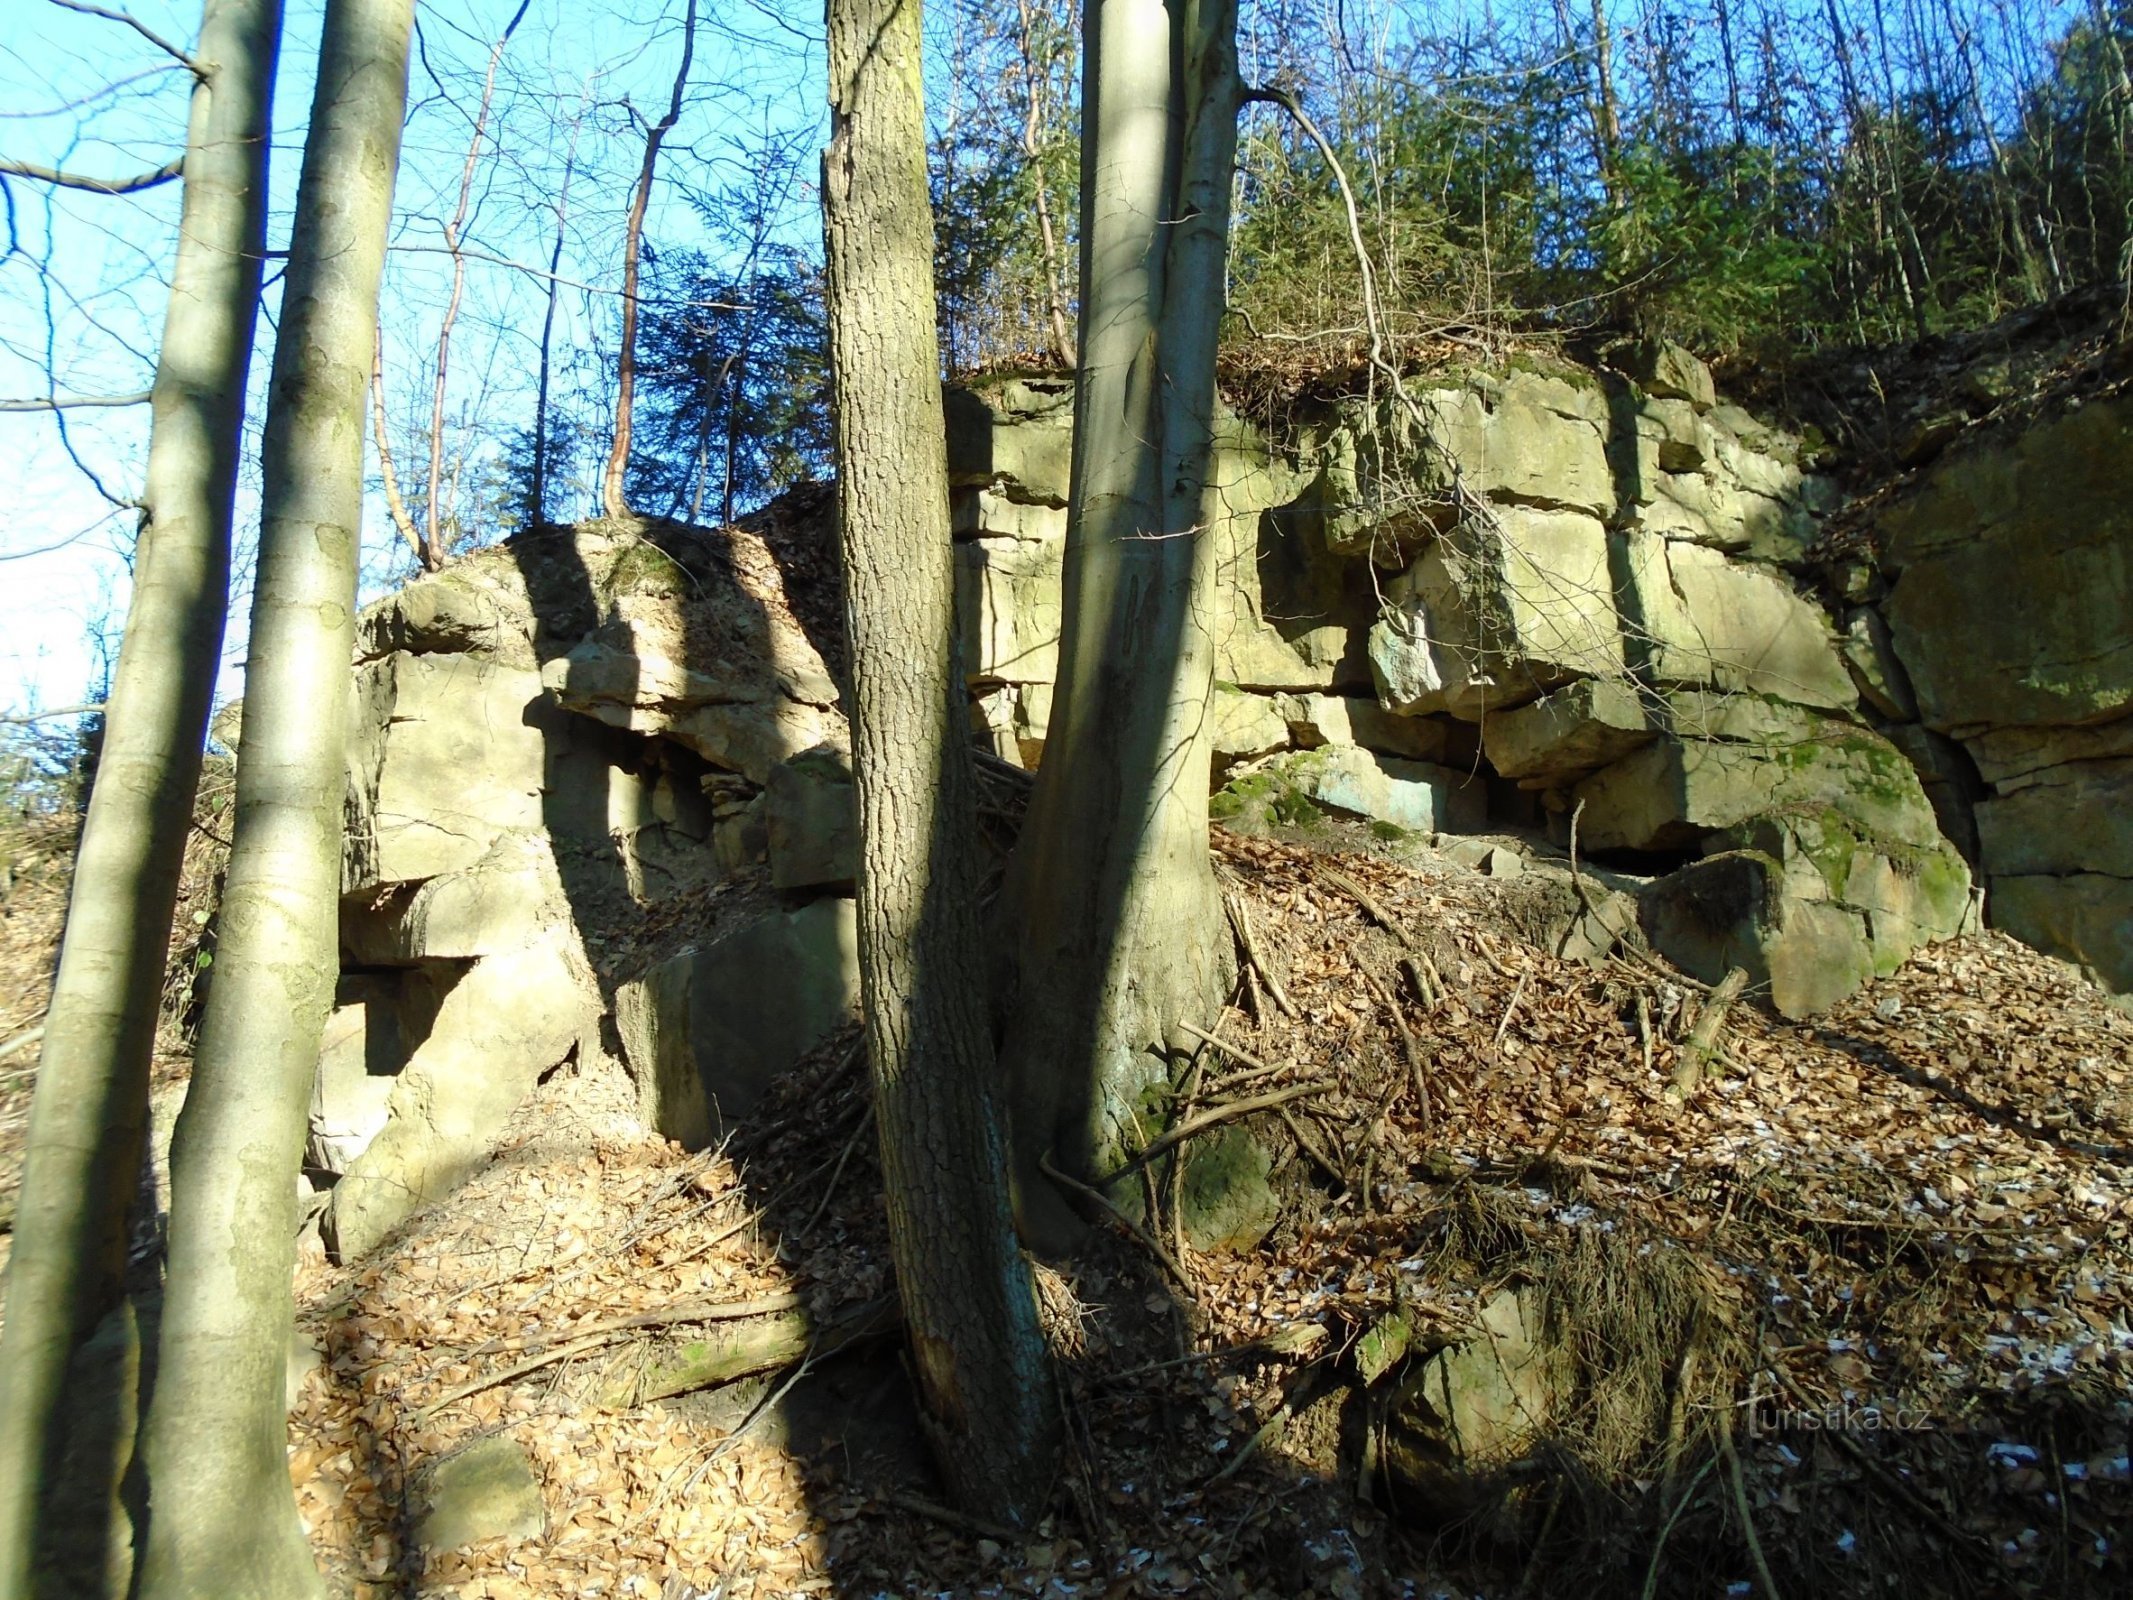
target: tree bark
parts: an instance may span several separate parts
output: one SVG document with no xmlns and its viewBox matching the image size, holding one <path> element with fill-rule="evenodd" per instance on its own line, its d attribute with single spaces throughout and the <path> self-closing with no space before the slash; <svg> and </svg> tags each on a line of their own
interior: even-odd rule
<svg viewBox="0 0 2133 1600">
<path fill-rule="evenodd" d="M 828 25 L 832 136 L 823 164 L 829 331 L 862 845 L 858 904 L 862 984 L 893 1257 L 921 1404 L 940 1469 L 960 1507 L 986 1519 L 1026 1528 L 1041 1514 L 1052 1477 L 1057 1421 L 1029 1271 L 1014 1237 L 1003 1117 L 991 1091 L 992 1055 L 977 900 L 975 791 L 967 747 L 965 699 L 954 659 L 952 565 L 922 87 L 920 0 L 830 0 Z"/>
<path fill-rule="evenodd" d="M 609 518 L 627 515 L 626 474 L 632 441 L 634 392 L 636 375 L 635 343 L 639 318 L 638 300 L 642 238 L 650 191 L 664 139 L 679 120 L 692 61 L 698 11 L 697 0 L 688 0 L 685 16 L 683 54 L 675 78 L 667 114 L 647 130 L 646 147 L 626 226 L 615 431 L 602 480 L 602 510 Z"/>
<path fill-rule="evenodd" d="M 247 675 L 246 726 L 216 972 L 173 1149 L 168 1272 L 156 1387 L 145 1432 L 150 1520 L 139 1593 L 150 1600 L 295 1600 L 324 1593 L 295 1506 L 285 1463 L 285 1359 L 291 1316 L 296 1181 L 320 1039 L 334 989 L 346 727 L 362 494 L 364 403 L 405 101 L 413 0 L 328 0 L 262 447 L 262 526 Z"/>
<path fill-rule="evenodd" d="M 56 1446 L 55 1421 L 70 1356 L 121 1295 L 127 1219 L 144 1144 L 151 1059 L 170 929 L 223 639 L 233 500 L 262 270 L 271 97 L 281 18 L 280 0 L 207 0 L 195 59 L 201 76 L 191 106 L 180 234 L 156 379 L 137 564 L 95 785 L 81 838 L 66 932 L 47 1023 L 14 1232 L 0 1368 L 0 1596 L 15 1600 L 26 1591 L 41 1489 Z"/>
<path fill-rule="evenodd" d="M 1015 931 L 1017 972 L 1003 1046 L 1014 1090 L 1016 1156 L 1025 1233 L 1048 1245 L 1071 1226 L 1055 1190 L 1037 1174 L 1044 1154 L 1073 1177 L 1094 1177 L 1121 1160 L 1141 1093 L 1167 1070 L 1163 1052 L 1189 1046 L 1178 1025 L 1211 1016 L 1229 979 L 1229 952 L 1208 854 L 1207 811 L 1215 547 L 1203 530 L 1238 103 L 1234 0 L 1097 0 L 1085 29 L 1079 362 L 1060 662 L 1044 758 L 1003 901 Z"/>
</svg>

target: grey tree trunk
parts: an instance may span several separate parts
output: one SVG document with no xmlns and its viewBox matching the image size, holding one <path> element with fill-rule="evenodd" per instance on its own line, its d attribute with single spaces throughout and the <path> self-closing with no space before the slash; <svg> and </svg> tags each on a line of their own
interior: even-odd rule
<svg viewBox="0 0 2133 1600">
<path fill-rule="evenodd" d="M 1004 900 L 1016 935 L 1016 984 L 1005 1034 L 1025 1232 L 1048 1244 L 1068 1222 L 1037 1166 L 1044 1154 L 1072 1175 L 1092 1176 L 1114 1164 L 1134 1125 L 1134 1101 L 1166 1069 L 1165 1050 L 1188 1045 L 1179 1023 L 1201 1022 L 1217 1008 L 1231 971 L 1206 838 L 1214 546 L 1203 531 L 1238 101 L 1235 0 L 1098 0 L 1089 7 L 1084 71 L 1081 298 L 1074 448 L 1059 672 L 1043 762 Z"/>
<path fill-rule="evenodd" d="M 296 1181 L 318 1048 L 334 985 L 347 713 L 362 489 L 364 406 L 404 107 L 413 0 L 328 0 L 264 435 L 261 545 L 247 677 L 247 716 L 216 974 L 174 1143 L 168 1275 L 156 1386 L 145 1431 L 150 1520 L 139 1593 L 147 1600 L 288 1600 L 324 1593 L 294 1506 L 285 1460 L 285 1362 L 291 1315 Z"/>
<path fill-rule="evenodd" d="M 157 372 L 136 570 L 96 782 L 80 843 L 66 933 L 47 1021 L 13 1241 L 0 1365 L 0 1600 L 25 1594 L 41 1495 L 59 1446 L 55 1425 L 70 1357 L 121 1296 L 127 1221 L 145 1137 L 148 1082 L 169 934 L 221 648 L 228 590 L 231 515 L 262 266 L 271 98 L 281 19 L 280 0 L 207 0 L 195 56 L 203 73 L 190 110 L 179 243 Z"/>
<path fill-rule="evenodd" d="M 894 1263 L 923 1409 L 941 1471 L 960 1506 L 994 1521 L 1029 1527 L 1041 1513 L 1052 1477 L 1057 1418 L 1029 1273 L 1014 1236 L 1003 1118 L 991 1090 L 992 1054 L 977 903 L 975 800 L 953 644 L 952 564 L 923 107 L 919 0 L 830 0 L 828 26 L 832 133 L 823 180 L 836 446 L 862 839 L 858 910 L 863 991 Z"/>
</svg>

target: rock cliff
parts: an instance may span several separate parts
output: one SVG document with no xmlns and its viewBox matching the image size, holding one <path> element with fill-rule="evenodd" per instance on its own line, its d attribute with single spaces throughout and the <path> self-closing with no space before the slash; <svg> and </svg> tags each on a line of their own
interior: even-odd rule
<svg viewBox="0 0 2133 1600">
<path fill-rule="evenodd" d="M 1218 552 L 1215 812 L 1237 825 L 1307 826 L 1328 811 L 1361 819 L 1397 849 L 1435 845 L 1490 872 L 1551 871 L 1574 849 L 1599 897 L 1563 928 L 1563 948 L 1593 956 L 1636 936 L 1706 980 L 1740 965 L 1779 1012 L 1813 1014 L 1975 916 L 1974 867 L 1991 921 L 2133 988 L 2133 615 L 2122 469 L 2133 402 L 2109 399 L 1959 448 L 1869 509 L 1870 537 L 1833 562 L 1824 537 L 1843 498 L 1799 440 L 1719 401 L 1707 370 L 1665 346 L 1621 348 L 1601 367 L 1531 361 L 1298 408 L 1276 431 L 1223 419 L 1206 516 Z M 354 675 L 340 997 L 321 1069 L 310 1153 L 331 1243 L 361 1253 L 479 1161 L 504 1119 L 542 1073 L 598 1050 L 626 1059 L 651 1126 L 699 1147 L 856 1006 L 854 811 L 841 699 L 841 615 L 829 496 L 806 490 L 727 531 L 642 521 L 534 531 L 415 582 L 365 611 Z M 1065 379 L 1009 375 L 950 395 L 949 419 L 960 636 L 976 737 L 1010 767 L 1041 763 L 1058 647 L 1073 397 Z"/>
</svg>

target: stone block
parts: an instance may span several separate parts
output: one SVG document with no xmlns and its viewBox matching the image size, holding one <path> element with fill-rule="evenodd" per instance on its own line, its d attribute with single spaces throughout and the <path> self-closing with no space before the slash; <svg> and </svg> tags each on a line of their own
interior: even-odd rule
<svg viewBox="0 0 2133 1600">
<path fill-rule="evenodd" d="M 1040 544 L 984 537 L 956 545 L 956 614 L 962 666 L 967 677 L 974 683 L 1052 682 L 1056 676 L 1063 611 L 1062 579 L 1063 541 Z"/>
<path fill-rule="evenodd" d="M 2120 993 L 2133 993 L 2133 884 L 2121 877 L 2100 873 L 2074 873 L 2063 875 L 2008 875 L 1991 878 L 1986 911 L 1991 924 L 2036 949 L 2082 966 L 2106 987 Z"/>
<path fill-rule="evenodd" d="M 1415 832 L 1474 832 L 1486 823 L 1486 789 L 1480 778 L 1446 767 L 1382 756 L 1356 747 L 1331 746 L 1290 759 L 1285 770 L 1298 789 L 1323 806 Z"/>
<path fill-rule="evenodd" d="M 1286 747 L 1291 741 L 1290 725 L 1282 714 L 1283 703 L 1271 696 L 1246 692 L 1218 682 L 1210 695 L 1208 717 L 1212 730 L 1212 748 L 1218 757 L 1246 759 Z"/>
<path fill-rule="evenodd" d="M 1444 722 L 1388 712 L 1372 697 L 1333 695 L 1291 695 L 1280 701 L 1291 739 L 1300 748 L 1347 744 L 1412 760 L 1441 762 L 1445 756 L 1449 732 Z"/>
<path fill-rule="evenodd" d="M 473 866 L 505 831 L 538 831 L 543 825 L 542 795 L 549 741 L 543 725 L 544 697 L 537 673 L 465 655 L 415 655 L 403 651 L 356 669 L 343 878 L 345 889 L 418 880 Z"/>
<path fill-rule="evenodd" d="M 1825 615 L 1775 574 L 1728 559 L 1722 552 L 1633 532 L 1619 536 L 1623 625 L 1630 638 L 1629 655 L 1655 682 L 1742 690 L 1810 706 L 1846 710 L 1856 703 L 1857 693 L 1834 645 Z"/>
<path fill-rule="evenodd" d="M 494 1539 L 536 1539 L 546 1532 L 546 1509 L 540 1482 L 525 1451 L 506 1434 L 491 1434 L 439 1461 L 427 1471 L 421 1490 L 421 1509 L 414 1524 L 415 1543 L 425 1551 L 442 1553 Z"/>
<path fill-rule="evenodd" d="M 1482 744 L 1499 775 L 1549 786 L 1613 762 L 1651 740 L 1658 731 L 1639 684 L 1618 678 L 1580 680 L 1522 707 L 1493 713 L 1482 722 Z"/>
<path fill-rule="evenodd" d="M 1894 583 L 1884 607 L 1897 652 L 1911 672 L 1923 720 L 1939 731 L 1959 734 L 1972 727 L 2072 727 L 2107 721 L 2133 710 L 2133 501 L 2125 494 L 2125 463 L 2133 457 L 2133 399 L 2119 397 L 2082 406 L 1994 448 L 1958 452 L 1936 466 L 1916 493 L 1884 512 L 1877 523 Z"/>
<path fill-rule="evenodd" d="M 1979 802 L 1975 808 L 1982 870 L 1994 877 L 2100 873 L 2133 881 L 2133 759 L 2072 762 L 2037 773 L 2022 787 Z"/>
<path fill-rule="evenodd" d="M 1767 744 L 1664 736 L 1584 780 L 1573 793 L 1587 804 L 1580 835 L 1590 849 L 1671 850 L 1693 848 L 1711 831 L 1731 828 L 1768 813 L 1828 811 L 1847 820 L 1857 836 L 1891 846 L 1933 849 L 1941 844 L 1938 823 L 1908 762 L 1886 739 L 1854 725 L 1816 718 L 1799 737 Z"/>
<path fill-rule="evenodd" d="M 364 966 L 403 966 L 432 961 L 462 961 L 518 949 L 535 938 L 542 927 L 568 921 L 570 911 L 548 839 L 539 833 L 515 832 L 500 835 L 476 863 L 417 883 L 345 897 L 340 914 L 340 943 L 346 958 Z"/>
<path fill-rule="evenodd" d="M 851 885 L 858 877 L 860 850 L 858 804 L 849 758 L 843 750 L 827 745 L 783 761 L 771 770 L 764 792 L 766 840 L 773 886 L 780 889 Z"/>
<path fill-rule="evenodd" d="M 702 672 L 655 651 L 636 651 L 599 638 L 588 639 L 542 668 L 541 682 L 561 707 L 627 732 L 669 738 L 713 765 L 763 783 L 776 762 L 844 735 L 835 685 L 798 629 L 776 630 L 769 659 L 734 671 Z"/>
<path fill-rule="evenodd" d="M 560 1063 L 594 1026 L 600 1010 L 597 990 L 560 929 L 517 951 L 476 961 L 443 997 L 432 1024 L 393 1083 L 385 1126 L 352 1163 L 333 1191 L 323 1231 L 341 1260 L 351 1260 L 374 1248 L 415 1211 L 445 1195 L 485 1160 L 506 1119 L 547 1070 Z"/>
<path fill-rule="evenodd" d="M 771 1081 L 854 1013 L 859 997 L 856 914 L 852 901 L 830 896 L 789 911 L 774 912 L 701 948 L 682 952 L 637 980 L 621 985 L 615 997 L 615 1016 L 646 1124 L 693 1149 L 713 1143 L 734 1119 L 747 1117 Z"/>
<path fill-rule="evenodd" d="M 1782 862 L 1760 852 L 1740 849 L 1708 857 L 1654 882 L 1640 895 L 1640 920 L 1651 946 L 1697 979 L 1714 984 L 1736 965 L 1747 972 L 1752 986 L 1767 991 L 1772 1005 L 1785 1017 L 1796 1019 L 1814 1015 L 1843 999 L 1874 975 L 1877 966 L 1864 915 L 1850 908 L 1797 893 Z"/>
</svg>

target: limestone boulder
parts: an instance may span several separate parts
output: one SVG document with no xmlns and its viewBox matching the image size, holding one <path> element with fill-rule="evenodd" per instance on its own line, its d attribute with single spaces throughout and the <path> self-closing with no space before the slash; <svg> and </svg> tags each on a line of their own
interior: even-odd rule
<svg viewBox="0 0 2133 1600">
<path fill-rule="evenodd" d="M 444 1195 L 484 1161 L 509 1115 L 540 1079 L 594 1031 L 600 1008 L 597 991 L 568 934 L 553 928 L 521 949 L 475 961 L 442 998 L 431 1026 L 393 1081 L 385 1125 L 351 1163 L 334 1189 L 324 1224 L 325 1237 L 343 1261 L 375 1248 L 415 1211 Z"/>
<path fill-rule="evenodd" d="M 1410 1365 L 1393 1395 L 1385 1438 L 1386 1464 L 1419 1509 L 1438 1517 L 1470 1515 L 1488 1479 L 1517 1463 L 1543 1441 L 1572 1399 L 1575 1365 L 1548 1334 L 1541 1294 L 1531 1286 L 1501 1289 L 1482 1307 L 1475 1335 Z"/>
<path fill-rule="evenodd" d="M 1754 991 L 1767 993 L 1770 1004 L 1785 1017 L 1812 1016 L 1843 999 L 1874 975 L 1876 964 L 1864 917 L 1852 909 L 1798 890 L 1798 877 L 1789 878 L 1784 864 L 1760 852 L 1741 850 L 1710 856 L 1657 881 L 1640 896 L 1640 917 L 1650 944 L 1696 978 L 1715 984 L 1734 966 L 1746 970 Z"/>
<path fill-rule="evenodd" d="M 1380 701 L 1388 709 L 1412 715 L 1442 712 L 1477 721 L 1489 708 L 1519 704 L 1578 676 L 1620 677 L 1625 672 L 1622 633 L 1615 606 L 1606 531 L 1598 520 L 1581 512 L 1505 506 L 1482 524 L 1436 541 L 1386 590 L 1386 612 L 1370 632 L 1369 653 Z"/>
<path fill-rule="evenodd" d="M 420 655 L 398 652 L 358 667 L 355 676 L 343 874 L 345 890 L 421 880 L 475 865 L 504 832 L 538 832 L 544 824 L 542 798 L 550 741 L 559 721 L 547 705 L 537 672 L 468 655 Z"/>
<path fill-rule="evenodd" d="M 1277 702 L 1291 741 L 1299 748 L 1315 748 L 1325 745 L 1357 745 L 1374 752 L 1420 761 L 1442 762 L 1450 735 L 1444 722 L 1390 713 L 1373 698 L 1349 695 L 1289 695 Z"/>
<path fill-rule="evenodd" d="M 1286 757 L 1277 765 L 1282 780 L 1320 806 L 1415 833 L 1474 832 L 1483 825 L 1486 815 L 1486 788 L 1478 778 L 1453 768 L 1389 757 L 1353 746 L 1331 746 Z"/>
<path fill-rule="evenodd" d="M 1720 551 L 1633 531 L 1618 535 L 1623 619 L 1630 661 L 1660 684 L 1717 686 L 1826 709 L 1849 710 L 1859 698 L 1822 612 L 1775 573 L 1730 559 Z"/>
<path fill-rule="evenodd" d="M 856 913 L 851 900 L 829 897 L 762 917 L 703 946 L 677 954 L 638 979 L 620 985 L 615 998 L 615 1019 L 647 1125 L 693 1149 L 714 1143 L 731 1120 L 749 1114 L 771 1081 L 855 1012 L 859 997 Z"/>
<path fill-rule="evenodd" d="M 773 885 L 778 889 L 848 886 L 857 880 L 859 863 L 858 803 L 849 756 L 835 746 L 823 746 L 786 760 L 771 770 L 764 794 L 767 851 Z"/>
<path fill-rule="evenodd" d="M 507 1434 L 490 1434 L 442 1459 L 427 1471 L 421 1483 L 413 1532 L 416 1544 L 426 1552 L 441 1553 L 495 1539 L 537 1539 L 546 1533 L 546 1507 L 540 1480 L 525 1450 Z"/>
<path fill-rule="evenodd" d="M 2043 770 L 2017 787 L 2008 786 L 1976 806 L 1981 861 L 1987 873 L 2027 876 L 2100 872 L 2133 882 L 2133 759 L 2114 760 L 2073 762 Z"/>
<path fill-rule="evenodd" d="M 947 453 L 951 485 L 992 488 L 1019 501 L 1065 507 L 1069 495 L 1072 459 L 1073 379 L 1006 376 L 950 388 L 946 393 Z"/>
<path fill-rule="evenodd" d="M 549 836 L 530 830 L 499 834 L 477 862 L 415 883 L 402 883 L 345 897 L 340 920 L 342 950 L 346 958 L 365 967 L 409 966 L 423 962 L 468 960 L 517 949 L 543 925 L 564 920 L 570 913 Z"/>
<path fill-rule="evenodd" d="M 1233 1126 L 1193 1141 L 1188 1147 L 1181 1176 L 1182 1217 L 1186 1235 L 1195 1250 L 1205 1253 L 1249 1251 L 1259 1245 L 1280 1218 L 1281 1206 L 1270 1180 L 1273 1163 L 1265 1150 L 1243 1128 Z"/>
<path fill-rule="evenodd" d="M 1624 677 L 1580 680 L 1529 704 L 1491 715 L 1481 726 L 1484 749 L 1498 774 L 1534 786 L 1552 786 L 1607 765 L 1651 741 L 1660 731 L 1642 689 Z"/>
<path fill-rule="evenodd" d="M 304 1165 L 312 1172 L 343 1174 L 387 1125 L 392 1087 L 418 1041 L 427 1035 L 456 972 L 431 970 L 354 974 L 341 978 L 324 1031 L 309 1116 Z"/>
<path fill-rule="evenodd" d="M 522 577 L 513 563 L 466 562 L 414 580 L 365 611 L 358 624 L 357 648 L 360 658 L 380 658 L 399 653 L 426 655 L 468 655 L 528 670 L 538 665 L 531 623 L 531 603 Z"/>
<path fill-rule="evenodd" d="M 1752 740 L 1667 735 L 1590 776 L 1573 791 L 1586 805 L 1581 834 L 1592 849 L 1673 850 L 1695 848 L 1708 833 L 1776 812 L 1830 812 L 1848 819 L 1862 836 L 1908 847 L 1931 848 L 1941 843 L 1936 818 L 1909 763 L 1887 740 L 1859 726 L 1765 705 L 1778 719 L 1774 730 Z"/>
<path fill-rule="evenodd" d="M 972 681 L 986 683 L 1050 683 L 1056 678 L 1063 613 L 1062 574 L 1064 540 L 1036 543 L 1013 539 L 983 538 L 959 542 L 955 548 L 957 625 L 963 670 Z"/>
<path fill-rule="evenodd" d="M 1916 688 L 1922 719 L 1942 733 L 2004 727 L 2082 727 L 2133 712 L 2133 505 L 2124 492 L 2125 463 L 2133 457 L 2133 398 L 2120 397 L 2083 406 L 1994 447 L 1953 455 L 1936 466 L 1916 493 L 1881 515 L 1877 526 L 1894 583 L 1884 606 L 1894 645 Z"/>
<path fill-rule="evenodd" d="M 785 640 L 792 653 L 782 667 L 773 659 L 733 673 L 701 670 L 657 651 L 631 649 L 611 636 L 590 638 L 544 667 L 539 680 L 560 707 L 632 733 L 670 739 L 713 765 L 763 783 L 776 762 L 845 735 L 834 684 L 805 640 Z"/>
<path fill-rule="evenodd" d="M 2062 875 L 1995 875 L 1991 881 L 1989 908 L 1994 925 L 2033 947 L 2075 962 L 2105 986 L 2121 993 L 2133 992 L 2133 885 L 2121 876 L 2079 872 Z"/>
<path fill-rule="evenodd" d="M 1247 759 L 1281 749 L 1290 743 L 1290 723 L 1282 716 L 1283 703 L 1275 697 L 1248 692 L 1218 682 L 1211 693 L 1208 710 L 1214 752 L 1218 758 Z"/>
</svg>

